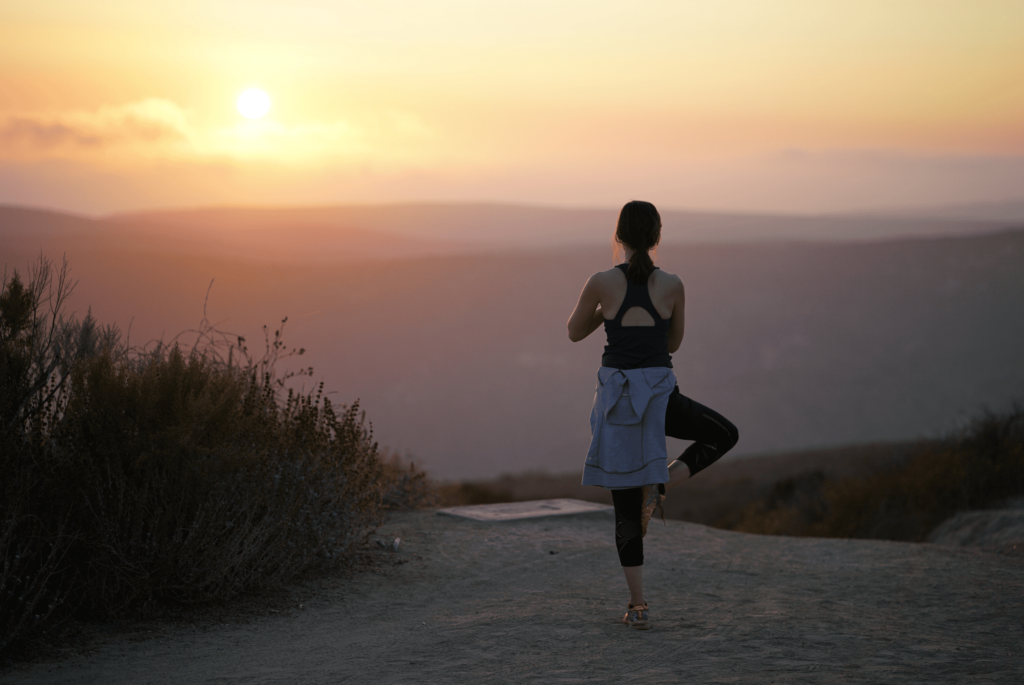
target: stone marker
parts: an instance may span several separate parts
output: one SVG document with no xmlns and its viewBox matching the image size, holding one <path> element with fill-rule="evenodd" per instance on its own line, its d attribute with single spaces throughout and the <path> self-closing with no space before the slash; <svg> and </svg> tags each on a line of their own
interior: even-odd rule
<svg viewBox="0 0 1024 685">
<path fill-rule="evenodd" d="M 438 514 L 472 519 L 479 521 L 504 521 L 565 515 L 585 514 L 613 510 L 610 506 L 574 499 L 549 499 L 518 502 L 462 506 L 439 509 Z"/>
<path fill-rule="evenodd" d="M 961 512 L 948 519 L 933 530 L 927 538 L 929 542 L 946 545 L 981 547 L 996 547 L 1017 544 L 1024 544 L 1024 508 Z"/>
</svg>

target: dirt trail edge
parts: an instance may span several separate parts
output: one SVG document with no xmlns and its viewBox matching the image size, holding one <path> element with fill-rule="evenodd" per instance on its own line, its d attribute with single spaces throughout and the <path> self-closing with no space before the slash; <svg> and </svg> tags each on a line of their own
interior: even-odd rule
<svg viewBox="0 0 1024 685">
<path fill-rule="evenodd" d="M 672 683 L 683 682 L 800 683 L 898 683 L 1024 682 L 1024 564 L 1021 559 L 984 551 L 927 544 L 774 537 L 734 533 L 681 522 L 653 522 L 645 542 L 647 591 L 654 629 L 643 633 L 619 624 L 627 597 L 612 542 L 611 514 L 479 524 L 422 511 L 394 516 L 379 532 L 381 539 L 403 538 L 396 555 L 409 560 L 388 576 L 364 574 L 345 590 L 345 599 L 309 604 L 298 615 L 269 617 L 257 623 L 200 629 L 172 628 L 147 641 L 112 640 L 90 655 L 17 668 L 0 676 L 9 685 L 35 684 L 324 683 Z"/>
</svg>

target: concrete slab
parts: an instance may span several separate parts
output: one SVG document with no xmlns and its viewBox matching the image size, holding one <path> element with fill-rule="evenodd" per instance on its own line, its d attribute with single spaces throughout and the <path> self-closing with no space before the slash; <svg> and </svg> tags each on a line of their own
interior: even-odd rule
<svg viewBox="0 0 1024 685">
<path fill-rule="evenodd" d="M 463 506 L 439 509 L 438 514 L 491 522 L 538 518 L 543 517 L 586 514 L 613 510 L 610 506 L 574 499 L 549 499 L 519 502 Z"/>
</svg>

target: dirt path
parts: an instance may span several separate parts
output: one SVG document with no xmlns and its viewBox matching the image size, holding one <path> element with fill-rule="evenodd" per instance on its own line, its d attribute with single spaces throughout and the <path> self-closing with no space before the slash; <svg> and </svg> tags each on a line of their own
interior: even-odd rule
<svg viewBox="0 0 1024 685">
<path fill-rule="evenodd" d="M 15 669 L 1 679 L 11 685 L 189 683 L 550 683 L 583 682 L 898 683 L 1024 682 L 1024 559 L 982 551 L 892 542 L 801 539 L 746 535 L 678 522 L 652 524 L 647 540 L 646 581 L 655 629 L 642 633 L 619 624 L 627 597 L 612 545 L 610 514 L 486 525 L 419 512 L 397 516 L 379 531 L 383 538 L 403 537 L 398 556 L 410 560 L 389 577 L 363 575 L 345 593 L 346 599 L 311 603 L 294 615 L 265 618 L 257 623 L 204 629 L 174 628 L 143 642 L 115 639 L 91 655 Z"/>
</svg>

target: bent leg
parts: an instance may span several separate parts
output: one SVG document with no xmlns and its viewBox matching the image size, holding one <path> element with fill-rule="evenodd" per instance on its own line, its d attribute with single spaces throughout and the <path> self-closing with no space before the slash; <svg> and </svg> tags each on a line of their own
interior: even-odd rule
<svg viewBox="0 0 1024 685">
<path fill-rule="evenodd" d="M 666 413 L 665 431 L 667 436 L 679 439 L 695 441 L 680 456 L 676 461 L 686 464 L 692 477 L 715 462 L 736 445 L 738 438 L 738 429 L 727 419 L 717 412 L 681 394 L 677 387 L 670 396 Z"/>
</svg>

